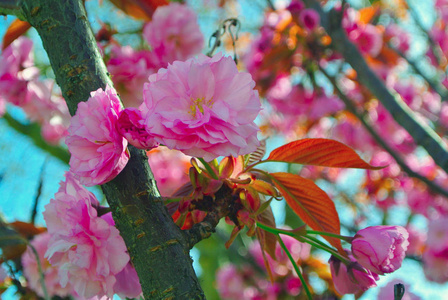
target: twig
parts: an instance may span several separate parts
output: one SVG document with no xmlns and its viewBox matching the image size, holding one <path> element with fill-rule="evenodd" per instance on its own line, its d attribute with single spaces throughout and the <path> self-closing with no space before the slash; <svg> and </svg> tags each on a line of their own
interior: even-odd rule
<svg viewBox="0 0 448 300">
<path fill-rule="evenodd" d="M 274 5 L 273 4 L 272 0 L 267 0 L 267 4 L 269 8 L 273 11 L 275 11 L 276 10 Z"/>
<path fill-rule="evenodd" d="M 22 11 L 20 7 L 21 0 L 0 0 L 0 15 L 14 15 L 20 18 L 21 19 L 23 19 L 23 15 Z"/>
<path fill-rule="evenodd" d="M 410 4 L 409 1 L 405 1 L 409 9 L 410 14 L 415 22 L 417 26 L 423 33 L 427 38 L 429 44 L 434 55 L 438 65 L 440 66 L 442 60 L 443 54 L 440 48 L 431 36 L 424 27 L 419 18 L 416 12 Z"/>
<path fill-rule="evenodd" d="M 47 152 L 58 159 L 67 164 L 69 163 L 70 155 L 68 151 L 62 147 L 49 145 L 42 137 L 40 133 L 41 129 L 39 125 L 35 123 L 30 123 L 32 124 L 26 125 L 21 123 L 15 119 L 9 114 L 5 113 L 2 118 L 2 119 L 6 121 L 9 126 L 18 132 L 25 135 L 29 137 L 37 147 Z"/>
<path fill-rule="evenodd" d="M 367 88 L 383 105 L 391 114 L 397 123 L 401 125 L 413 138 L 416 143 L 424 148 L 433 159 L 435 163 L 448 173 L 448 149 L 446 144 L 429 125 L 420 121 L 418 116 L 405 104 L 398 94 L 392 94 L 387 88 L 382 81 L 370 68 L 356 46 L 350 41 L 341 25 L 342 12 L 339 12 L 333 9 L 328 13 L 324 12 L 320 4 L 317 0 L 304 0 L 307 7 L 315 9 L 321 15 L 321 22 L 326 31 L 332 39 L 332 45 L 336 51 L 340 53 L 356 72 L 359 82 Z"/>
<path fill-rule="evenodd" d="M 31 224 L 34 224 L 35 222 L 35 218 L 37 214 L 37 209 L 42 189 L 43 183 L 44 171 L 46 163 L 47 163 L 48 157 L 46 157 L 41 169 L 39 181 L 36 195 L 34 199 L 34 202 L 30 220 Z"/>
<path fill-rule="evenodd" d="M 232 212 L 228 209 L 231 207 L 232 197 L 232 191 L 227 185 L 223 185 L 219 191 L 215 195 L 216 199 L 209 199 L 214 202 L 212 204 L 212 210 L 207 212 L 207 214 L 203 221 L 193 225 L 191 229 L 183 231 L 190 248 L 191 249 L 194 245 L 198 243 L 202 240 L 207 238 L 211 236 L 211 234 L 215 232 L 215 229 L 219 222 L 221 218 L 228 216 Z"/>
<path fill-rule="evenodd" d="M 339 97 L 344 103 L 348 111 L 349 111 L 359 119 L 362 124 L 380 146 L 391 155 L 404 172 L 405 172 L 411 177 L 417 178 L 426 184 L 431 190 L 440 194 L 448 198 L 448 191 L 443 188 L 433 181 L 430 180 L 426 177 L 412 170 L 405 162 L 380 136 L 376 131 L 365 119 L 357 110 L 352 102 L 341 90 L 338 86 L 336 81 L 334 77 L 330 76 L 323 68 L 319 66 L 321 71 L 327 78 L 333 86 L 336 92 Z"/>
<path fill-rule="evenodd" d="M 438 94 L 440 95 L 442 101 L 447 101 L 448 99 L 448 94 L 446 90 L 447 89 L 442 90 L 443 88 L 436 82 L 432 80 L 427 76 L 424 73 L 418 66 L 416 62 L 410 59 L 402 52 L 398 49 L 389 44 L 390 47 L 400 56 L 407 61 L 407 62 L 422 79 L 426 81 L 431 88 Z"/>
</svg>

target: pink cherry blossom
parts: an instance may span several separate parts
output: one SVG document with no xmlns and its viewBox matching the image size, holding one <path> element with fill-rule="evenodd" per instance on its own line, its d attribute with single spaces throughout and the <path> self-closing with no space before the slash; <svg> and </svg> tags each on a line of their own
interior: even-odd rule
<svg viewBox="0 0 448 300">
<path fill-rule="evenodd" d="M 45 206 L 44 216 L 51 236 L 45 256 L 51 264 L 59 269 L 58 273 L 61 286 L 66 287 L 69 282 L 79 296 L 87 298 L 106 295 L 110 298 L 114 293 L 114 286 L 117 281 L 115 275 L 121 272 L 129 262 L 129 256 L 125 244 L 118 231 L 114 226 L 110 213 L 98 218 L 96 209 L 92 205 L 97 206 L 98 202 L 93 194 L 80 185 L 73 174 L 67 173 L 65 182 L 61 183 L 61 187 L 49 204 Z"/>
<path fill-rule="evenodd" d="M 409 50 L 410 46 L 410 37 L 409 32 L 406 31 L 394 23 L 392 23 L 386 27 L 386 30 L 385 35 L 389 37 L 390 39 L 390 43 L 397 49 L 403 53 L 405 53 Z"/>
<path fill-rule="evenodd" d="M 216 278 L 217 288 L 220 294 L 223 299 L 241 299 L 245 288 L 244 281 L 241 275 L 235 266 L 229 264 L 219 269 L 218 274 L 217 272 Z"/>
<path fill-rule="evenodd" d="M 346 250 L 349 255 L 350 260 L 354 263 L 349 269 L 345 264 L 333 256 L 330 257 L 329 262 L 334 285 L 337 292 L 343 295 L 346 294 L 356 294 L 360 292 L 376 286 L 376 282 L 379 278 L 379 276 L 369 270 L 364 269 L 353 257 L 350 252 Z"/>
<path fill-rule="evenodd" d="M 268 254 L 267 259 L 274 276 L 285 276 L 289 274 L 295 274 L 293 270 L 293 266 L 285 252 L 282 249 L 279 244 L 277 244 L 275 252 L 276 257 L 274 261 Z M 305 260 L 309 257 L 310 253 L 311 246 L 308 244 L 302 243 L 298 241 L 294 238 L 286 235 L 282 235 L 282 239 L 285 245 L 290 252 L 295 261 L 301 260 Z M 265 269 L 265 265 L 263 256 L 260 244 L 257 242 L 252 244 L 248 252 L 254 257 L 255 261 L 261 268 Z"/>
<path fill-rule="evenodd" d="M 51 236 L 47 231 L 34 237 L 31 244 L 35 249 L 37 251 L 45 280 L 45 284 L 49 297 L 56 296 L 64 297 L 72 293 L 72 287 L 68 283 L 64 288 L 59 284 L 58 268 L 52 266 L 44 256 Z M 22 263 L 24 275 L 27 279 L 29 287 L 41 297 L 45 297 L 40 280 L 41 277 L 39 271 L 35 254 L 29 246 L 26 251 L 22 256 Z"/>
<path fill-rule="evenodd" d="M 416 228 L 411 225 L 405 227 L 409 234 L 409 246 L 406 252 L 407 255 L 414 256 L 421 256 L 425 247 L 425 243 L 427 239 L 426 233 Z"/>
<path fill-rule="evenodd" d="M 208 161 L 220 156 L 236 156 L 249 153 L 255 150 L 259 143 L 257 136 L 258 127 L 254 124 L 254 120 L 261 109 L 258 94 L 254 89 L 255 84 L 249 73 L 239 72 L 232 58 L 217 54 L 211 58 L 201 55 L 197 58 L 190 59 L 185 62 L 176 61 L 166 69 L 162 69 L 156 74 L 150 76 L 144 88 L 144 103 L 141 107 L 145 121 L 146 130 L 157 141 L 171 149 L 177 149 L 191 156 L 202 157 Z"/>
<path fill-rule="evenodd" d="M 190 161 L 191 157 L 185 155 L 181 152 L 176 150 L 171 150 L 165 147 L 159 147 L 148 152 L 148 162 L 154 175 L 159 190 L 161 195 L 167 197 L 171 196 L 176 190 L 189 181 L 188 171 L 191 166 Z"/>
<path fill-rule="evenodd" d="M 15 105 L 21 106 L 28 102 L 29 98 L 27 86 L 28 82 L 35 79 L 39 76 L 39 70 L 34 65 L 34 61 L 32 53 L 33 43 L 30 39 L 22 36 L 17 39 L 3 51 L 0 57 L 0 90 L 2 91 L 0 94 L 0 102 L 6 101 L 14 104 Z"/>
<path fill-rule="evenodd" d="M 68 134 L 67 130 L 69 126 L 71 117 L 69 113 L 68 108 L 65 101 L 58 90 L 54 91 L 55 83 L 53 80 L 47 80 L 45 81 L 32 81 L 28 83 L 28 95 L 29 99 L 22 107 L 25 112 L 31 121 L 39 123 L 41 126 L 41 133 L 43 137 L 48 143 L 57 144 Z"/>
<path fill-rule="evenodd" d="M 164 67 L 177 60 L 186 60 L 201 52 L 204 42 L 204 38 L 197 22 L 197 17 L 194 11 L 187 6 L 182 4 L 172 2 L 166 6 L 159 6 L 154 13 L 151 21 L 144 27 L 143 36 L 151 47 L 153 52 L 159 61 L 159 66 Z"/>
<path fill-rule="evenodd" d="M 118 131 L 122 136 L 126 138 L 129 143 L 130 144 L 140 149 L 151 149 L 160 145 L 146 132 L 142 117 L 140 110 L 133 108 L 127 108 L 120 112 L 117 124 L 116 126 Z"/>
<path fill-rule="evenodd" d="M 320 17 L 318 13 L 313 9 L 305 9 L 301 11 L 299 15 L 299 19 L 301 23 L 308 31 L 312 31 L 317 28 L 320 24 Z"/>
<path fill-rule="evenodd" d="M 423 270 L 426 278 L 431 281 L 439 283 L 444 283 L 448 281 L 448 248 L 446 248 L 440 252 L 436 252 L 431 249 L 427 249 L 423 254 L 422 258 L 423 264 Z"/>
<path fill-rule="evenodd" d="M 147 50 L 135 51 L 132 47 L 128 46 L 118 47 L 120 46 L 114 46 L 111 50 L 110 59 L 107 64 L 107 68 L 110 73 L 115 86 L 123 102 L 125 107 L 138 107 L 143 101 L 143 85 L 147 80 L 149 75 L 153 74 L 162 66 L 158 66 L 153 53 Z"/>
<path fill-rule="evenodd" d="M 409 235 L 405 228 L 398 226 L 372 226 L 359 230 L 352 241 L 352 251 L 353 255 L 362 266 L 377 274 L 383 275 L 386 273 L 390 273 L 400 268 L 409 244 L 408 239 Z"/>
<path fill-rule="evenodd" d="M 289 10 L 292 15 L 297 15 L 305 8 L 305 4 L 300 0 L 292 0 L 290 4 L 287 6 L 287 10 Z"/>
<path fill-rule="evenodd" d="M 447 230 L 448 226 L 448 217 L 440 217 L 434 220 L 430 220 L 428 226 L 427 247 L 436 252 L 440 252 L 444 250 L 444 249 L 448 249 L 448 234 Z"/>
<path fill-rule="evenodd" d="M 99 89 L 92 93 L 88 101 L 79 103 L 77 113 L 73 116 L 69 129 L 68 127 L 69 135 L 66 139 L 67 146 L 71 154 L 70 163 L 71 170 L 80 177 L 80 182 L 88 186 L 103 184 L 113 179 L 125 166 L 129 158 L 129 154 L 126 149 L 127 145 L 127 140 L 120 135 L 116 128 L 119 113 L 122 109 L 119 98 L 114 90 L 107 86 L 105 90 Z"/>
</svg>

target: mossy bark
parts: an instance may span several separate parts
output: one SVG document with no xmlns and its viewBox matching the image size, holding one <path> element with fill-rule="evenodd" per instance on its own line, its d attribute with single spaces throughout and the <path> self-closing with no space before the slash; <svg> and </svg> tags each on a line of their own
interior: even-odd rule
<svg viewBox="0 0 448 300">
<path fill-rule="evenodd" d="M 133 263 L 139 276 L 145 299 L 205 299 L 192 265 L 192 261 L 189 254 L 189 243 L 185 235 L 173 222 L 162 202 L 144 151 L 129 147 L 131 158 L 123 171 L 113 180 L 102 187 L 112 211 L 116 225 L 124 239 Z M 0 14 L 15 11 L 21 18 L 26 20 L 38 31 L 56 76 L 56 81 L 60 87 L 72 115 L 76 112 L 78 103 L 88 99 L 90 92 L 112 84 L 101 56 L 97 47 L 95 39 L 88 22 L 82 0 L 25 0 L 17 2 L 20 10 L 8 8 L 3 11 L 0 4 Z"/>
</svg>

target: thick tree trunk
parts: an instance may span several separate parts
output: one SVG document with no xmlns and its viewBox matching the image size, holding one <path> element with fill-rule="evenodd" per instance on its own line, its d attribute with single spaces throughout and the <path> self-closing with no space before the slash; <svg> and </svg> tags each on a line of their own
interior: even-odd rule
<svg viewBox="0 0 448 300">
<path fill-rule="evenodd" d="M 173 222 L 162 202 L 156 186 L 144 151 L 130 147 L 131 158 L 125 169 L 113 180 L 102 187 L 112 211 L 116 225 L 124 239 L 133 263 L 139 276 L 145 299 L 203 299 L 204 296 L 192 266 L 192 261 L 189 254 L 189 243 L 182 232 Z M 60 87 L 72 115 L 76 112 L 77 104 L 88 99 L 90 92 L 112 84 L 100 55 L 81 0 L 29 0 L 17 1 L 19 9 L 12 7 L 13 0 L 8 1 L 9 6 L 2 9 L 2 0 L 0 0 L 0 14 L 13 12 L 30 23 L 39 32 L 56 76 L 56 80 Z"/>
</svg>

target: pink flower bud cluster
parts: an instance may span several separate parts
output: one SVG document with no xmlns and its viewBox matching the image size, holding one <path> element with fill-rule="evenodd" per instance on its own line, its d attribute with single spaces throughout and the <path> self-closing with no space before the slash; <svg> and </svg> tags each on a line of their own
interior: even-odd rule
<svg viewBox="0 0 448 300">
<path fill-rule="evenodd" d="M 377 56 L 380 52 L 382 48 L 383 44 L 383 34 L 378 27 L 368 23 L 366 24 L 360 22 L 360 13 L 352 8 L 347 8 L 344 12 L 343 20 L 342 21 L 342 25 L 346 32 L 348 37 L 353 43 L 357 45 L 359 49 L 362 53 L 367 54 L 373 57 Z"/>
<path fill-rule="evenodd" d="M 96 296 L 106 296 L 110 298 L 116 293 L 130 298 L 139 296 L 141 292 L 137 274 L 130 264 L 130 260 L 125 243 L 114 225 L 111 212 L 99 217 L 96 209 L 99 205 L 98 201 L 94 195 L 83 187 L 77 180 L 74 174 L 67 172 L 66 181 L 62 182 L 59 190 L 49 204 L 45 206 L 44 216 L 48 229 L 48 233 L 51 237 L 46 245 L 45 259 L 49 261 L 52 267 L 51 272 L 56 269 L 61 288 L 69 288 L 82 298 L 90 298 Z M 35 279 L 35 273 L 27 273 Z"/>
<path fill-rule="evenodd" d="M 107 68 L 124 104 L 125 107 L 138 107 L 143 102 L 142 87 L 150 75 L 155 73 L 161 68 L 165 68 L 170 64 L 177 60 L 184 61 L 200 53 L 204 44 L 204 39 L 198 24 L 196 14 L 192 9 L 185 5 L 173 2 L 168 5 L 158 7 L 152 16 L 152 20 L 145 25 L 143 31 L 143 38 L 149 45 L 152 50 L 145 50 L 135 51 L 129 46 L 122 47 L 115 45 L 111 48 L 109 61 L 107 63 Z"/>
<path fill-rule="evenodd" d="M 2 116 L 5 112 L 7 102 L 20 107 L 24 110 L 30 120 L 41 125 L 41 133 L 43 138 L 50 144 L 58 144 L 67 134 L 67 128 L 69 124 L 70 116 L 65 100 L 60 96 L 60 92 L 56 94 L 53 92 L 54 86 L 54 81 L 50 80 L 42 81 L 38 80 L 39 74 L 39 69 L 34 66 L 34 62 L 32 54 L 33 43 L 30 39 L 23 37 L 19 37 L 3 51 L 0 57 L 0 116 Z"/>
<path fill-rule="evenodd" d="M 376 282 L 380 275 L 393 272 L 400 268 L 409 244 L 408 239 L 409 235 L 405 228 L 398 226 L 371 226 L 357 232 L 352 241 L 351 251 L 346 250 L 348 256 L 352 263 L 347 265 L 332 255 L 329 261 L 331 272 L 336 290 L 341 294 L 356 294 L 376 286 Z"/>
<path fill-rule="evenodd" d="M 159 6 L 154 13 L 151 21 L 145 25 L 143 32 L 143 37 L 151 47 L 155 57 L 158 61 L 159 67 L 166 67 L 168 64 L 178 60 L 184 61 L 201 52 L 204 42 L 203 36 L 198 24 L 196 14 L 190 7 L 177 3 L 173 2 L 166 6 Z"/>
</svg>

